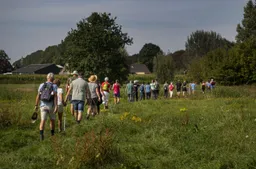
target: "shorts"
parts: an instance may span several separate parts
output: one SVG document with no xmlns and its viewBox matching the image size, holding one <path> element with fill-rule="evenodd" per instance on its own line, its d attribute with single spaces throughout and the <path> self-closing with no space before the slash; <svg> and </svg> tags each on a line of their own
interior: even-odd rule
<svg viewBox="0 0 256 169">
<path fill-rule="evenodd" d="M 73 107 L 74 111 L 83 112 L 84 110 L 84 103 L 85 105 L 84 101 L 80 100 L 72 100 Z"/>
<path fill-rule="evenodd" d="M 69 95 L 68 98 L 68 100 L 71 104 L 72 99 L 72 95 Z"/>
<path fill-rule="evenodd" d="M 58 113 L 63 113 L 64 111 L 63 105 L 58 105 Z"/>
<path fill-rule="evenodd" d="M 54 111 L 53 108 L 54 107 L 44 106 L 40 108 L 41 118 L 41 120 L 45 120 L 46 121 L 48 116 L 49 116 L 51 120 L 55 120 L 56 116 L 55 117 L 55 113 L 52 112 Z"/>
<path fill-rule="evenodd" d="M 116 93 L 114 93 L 114 97 L 116 97 L 120 98 L 120 92 Z"/>
<path fill-rule="evenodd" d="M 183 90 L 181 91 L 186 92 L 187 90 L 187 88 L 185 87 L 181 89 Z"/>
<path fill-rule="evenodd" d="M 98 104 L 98 98 L 90 98 L 92 99 L 87 99 L 87 105 L 92 106 L 97 106 Z"/>
</svg>

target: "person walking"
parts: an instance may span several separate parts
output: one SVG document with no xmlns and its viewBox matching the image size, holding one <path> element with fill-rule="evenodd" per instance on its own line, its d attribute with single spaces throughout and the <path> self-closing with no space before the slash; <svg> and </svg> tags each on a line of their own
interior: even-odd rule
<svg viewBox="0 0 256 169">
<path fill-rule="evenodd" d="M 133 101 L 133 95 L 132 97 L 133 88 L 133 84 L 131 80 L 126 86 L 126 90 L 128 98 L 128 101 L 131 102 Z"/>
<path fill-rule="evenodd" d="M 120 103 L 120 89 L 121 85 L 120 85 L 118 80 L 117 79 L 112 88 L 112 89 L 114 93 L 114 103 L 116 104 Z"/>
<path fill-rule="evenodd" d="M 97 113 L 100 114 L 100 106 L 102 103 L 102 95 L 103 91 L 101 87 L 101 85 L 98 79 L 96 82 L 97 84 L 100 97 L 100 99 L 98 99 L 97 106 Z"/>
<path fill-rule="evenodd" d="M 77 122 L 79 125 L 82 119 L 82 114 L 84 110 L 85 99 L 87 98 L 91 99 L 89 87 L 87 82 L 83 79 L 83 74 L 84 73 L 80 72 L 77 79 L 73 81 L 72 82 L 69 89 L 64 101 L 66 105 L 66 103 L 69 95 L 72 90 L 72 97 L 71 101 L 73 105 L 74 110 L 74 114 L 76 122 Z"/>
<path fill-rule="evenodd" d="M 184 80 L 182 84 L 182 93 L 185 98 L 185 94 L 187 93 L 187 82 Z"/>
<path fill-rule="evenodd" d="M 155 99 L 158 99 L 160 88 L 160 83 L 159 85 L 157 78 L 155 81 Z"/>
<path fill-rule="evenodd" d="M 98 101 L 100 101 L 100 96 L 98 86 L 96 82 L 97 80 L 97 76 L 95 75 L 91 75 L 88 79 L 89 83 L 88 84 L 90 92 L 90 96 L 92 97 L 88 98 L 87 97 L 87 101 L 88 107 L 87 114 L 86 118 L 89 119 L 91 113 L 94 117 L 97 113 L 98 115 L 97 104 L 98 106 Z"/>
<path fill-rule="evenodd" d="M 155 82 L 153 79 L 150 85 L 151 87 L 151 89 L 152 99 L 156 100 L 156 91 Z"/>
<path fill-rule="evenodd" d="M 104 107 L 104 109 L 108 109 L 109 95 L 111 86 L 109 82 L 108 83 L 109 79 L 108 77 L 105 77 L 104 81 L 101 86 L 102 86 L 103 93 L 102 94 L 102 99 Z"/>
<path fill-rule="evenodd" d="M 171 98 L 173 97 L 173 91 L 175 87 L 174 86 L 172 82 L 171 82 L 169 86 L 170 99 Z"/>
<path fill-rule="evenodd" d="M 138 101 L 138 93 L 139 85 L 137 79 L 136 81 L 135 79 L 134 83 L 133 87 L 134 85 L 133 90 L 134 88 L 133 92 L 133 96 L 134 100 Z"/>
<path fill-rule="evenodd" d="M 195 82 L 192 82 L 190 85 L 191 90 L 193 95 L 195 94 L 195 90 L 196 86 Z"/>
<path fill-rule="evenodd" d="M 69 88 L 70 88 L 70 86 L 73 80 L 77 79 L 78 77 L 78 73 L 75 69 L 71 75 L 73 76 L 69 78 L 68 79 L 66 84 L 66 88 L 65 92 L 67 93 Z M 72 92 L 71 90 L 69 97 L 68 95 L 68 100 L 70 104 L 70 111 L 73 116 L 74 116 L 74 112 L 73 105 L 71 102 L 72 98 Z"/>
<path fill-rule="evenodd" d="M 205 93 L 206 85 L 204 81 L 202 81 L 201 88 L 203 95 Z"/>
<path fill-rule="evenodd" d="M 41 141 L 44 140 L 44 130 L 46 121 L 48 116 L 50 117 L 50 123 L 51 135 L 53 136 L 55 132 L 55 112 L 56 114 L 58 110 L 57 97 L 57 87 L 54 83 L 53 85 L 54 78 L 54 74 L 52 73 L 48 73 L 47 76 L 47 81 L 44 83 L 40 84 L 36 98 L 35 105 L 35 110 L 36 112 L 39 108 L 39 101 L 40 103 L 40 109 L 41 119 L 39 128 L 40 132 L 40 139 Z"/>
<path fill-rule="evenodd" d="M 146 91 L 146 98 L 149 99 L 151 98 L 151 87 L 149 81 L 145 87 Z"/>
<path fill-rule="evenodd" d="M 168 96 L 168 83 L 166 81 L 163 86 L 164 92 L 164 97 L 167 98 Z"/>
<path fill-rule="evenodd" d="M 143 81 L 139 88 L 140 92 L 140 100 L 145 100 L 145 88 L 144 83 Z"/>
<path fill-rule="evenodd" d="M 57 85 L 57 96 L 58 112 L 58 126 L 59 132 L 62 132 L 63 130 L 63 125 L 62 121 L 63 123 L 62 116 L 63 118 L 64 107 L 62 106 L 65 106 L 63 95 L 63 90 L 64 89 L 60 88 L 60 85 L 61 83 L 59 79 L 55 79 L 52 83 Z"/>
<path fill-rule="evenodd" d="M 178 82 L 176 84 L 177 96 L 180 97 L 181 90 L 182 84 L 179 79 Z"/>
</svg>

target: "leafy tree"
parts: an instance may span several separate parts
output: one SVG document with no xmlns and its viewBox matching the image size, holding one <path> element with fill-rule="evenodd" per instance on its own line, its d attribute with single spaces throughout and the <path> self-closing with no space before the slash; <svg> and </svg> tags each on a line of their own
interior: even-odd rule
<svg viewBox="0 0 256 169">
<path fill-rule="evenodd" d="M 139 62 L 140 62 L 146 65 L 151 72 L 153 72 L 153 63 L 154 57 L 155 57 L 159 54 L 163 54 L 163 53 L 159 46 L 156 45 L 151 43 L 146 43 L 142 48 L 139 53 L 139 59 L 138 57 Z"/>
<path fill-rule="evenodd" d="M 4 73 L 12 71 L 13 68 L 12 67 L 9 61 L 10 59 L 7 54 L 6 54 L 4 50 L 0 50 L 0 72 L 1 74 Z"/>
<path fill-rule="evenodd" d="M 205 55 L 209 52 L 214 50 L 218 48 L 224 48 L 228 49 L 234 45 L 232 42 L 230 42 L 224 38 L 219 34 L 216 34 L 218 33 L 212 31 L 208 32 L 209 31 L 197 30 L 199 31 L 194 32 L 189 36 L 185 45 L 187 51 L 190 58 L 191 59 L 201 57 Z"/>
<path fill-rule="evenodd" d="M 112 80 L 118 79 L 121 80 L 126 80 L 128 76 L 129 72 L 128 66 L 126 63 L 126 58 L 123 50 L 125 46 L 132 44 L 132 39 L 127 34 L 122 32 L 122 27 L 116 23 L 116 17 L 112 18 L 111 14 L 103 13 L 98 13 L 94 12 L 88 18 L 80 20 L 77 24 L 77 28 L 70 31 L 62 44 L 65 46 L 64 58 L 68 64 L 70 70 L 74 70 L 83 71 L 87 77 L 91 74 L 96 74 L 101 79 L 108 75 Z"/>
<path fill-rule="evenodd" d="M 129 56 L 126 58 L 127 62 L 128 65 L 135 64 L 133 63 L 138 63 L 139 54 L 135 54 L 131 56 Z"/>
<path fill-rule="evenodd" d="M 158 78 L 160 83 L 169 82 L 174 78 L 174 67 L 173 60 L 171 56 L 167 56 L 162 54 L 158 54 L 155 58 L 154 56 L 154 72 L 156 73 L 156 77 Z"/>
<path fill-rule="evenodd" d="M 242 23 L 237 25 L 237 33 L 238 33 L 236 37 L 237 42 L 239 43 L 243 42 L 248 39 L 252 38 L 256 38 L 256 1 L 254 2 L 251 0 L 249 0 L 247 4 L 244 8 L 244 20 L 243 18 Z"/>
</svg>

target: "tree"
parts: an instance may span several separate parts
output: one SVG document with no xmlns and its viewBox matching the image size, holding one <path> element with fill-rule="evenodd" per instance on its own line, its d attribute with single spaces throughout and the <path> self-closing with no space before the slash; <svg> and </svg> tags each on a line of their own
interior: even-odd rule
<svg viewBox="0 0 256 169">
<path fill-rule="evenodd" d="M 87 77 L 91 74 L 96 74 L 102 80 L 105 76 L 109 76 L 113 80 L 118 79 L 121 81 L 127 79 L 129 72 L 128 66 L 126 63 L 126 58 L 122 49 L 127 45 L 132 45 L 132 39 L 127 34 L 122 32 L 122 27 L 116 23 L 116 17 L 112 18 L 111 14 L 103 13 L 98 13 L 94 12 L 88 18 L 80 20 L 77 24 L 77 28 L 70 31 L 64 41 L 65 50 L 64 55 L 64 59 L 68 64 L 70 70 L 74 70 L 83 71 Z"/>
<path fill-rule="evenodd" d="M 151 43 L 146 43 L 142 48 L 139 53 L 139 59 L 138 57 L 139 62 L 140 62 L 146 65 L 151 72 L 153 72 L 153 63 L 154 57 L 155 57 L 159 54 L 163 54 L 163 53 L 159 46 L 156 45 Z"/>
<path fill-rule="evenodd" d="M 201 57 L 205 55 L 209 52 L 214 50 L 218 48 L 224 48 L 228 49 L 235 45 L 231 42 L 224 38 L 219 34 L 216 34 L 218 33 L 212 31 L 208 32 L 208 31 L 199 30 L 195 32 L 194 32 L 189 36 L 185 45 L 187 51 L 191 61 L 192 59 L 196 58 Z"/>
<path fill-rule="evenodd" d="M 166 56 L 162 54 L 158 54 L 155 58 L 154 56 L 154 71 L 156 74 L 156 76 L 160 83 L 169 82 L 174 78 L 174 66 L 173 61 L 171 56 Z"/>
<path fill-rule="evenodd" d="M 0 50 L 0 72 L 1 74 L 4 73 L 12 71 L 13 69 L 9 61 L 10 59 L 7 54 L 6 54 L 4 50 Z"/>
<path fill-rule="evenodd" d="M 240 43 L 251 38 L 256 38 L 256 5 L 256 1 L 254 2 L 251 0 L 249 0 L 247 4 L 244 8 L 244 20 L 243 18 L 242 23 L 237 25 L 237 33 L 238 33 L 236 37 L 237 42 Z"/>
</svg>

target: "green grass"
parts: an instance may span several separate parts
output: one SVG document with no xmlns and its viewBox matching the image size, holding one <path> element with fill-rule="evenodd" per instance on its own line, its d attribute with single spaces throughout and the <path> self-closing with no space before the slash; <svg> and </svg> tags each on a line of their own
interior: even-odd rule
<svg viewBox="0 0 256 169">
<path fill-rule="evenodd" d="M 256 88 L 252 86 L 224 87 L 219 87 L 211 93 L 202 94 L 197 91 L 196 95 L 185 98 L 163 99 L 128 103 L 124 96 L 119 105 L 110 104 L 110 109 L 89 120 L 83 120 L 80 126 L 76 124 L 68 111 L 66 112 L 67 116 L 66 132 L 51 138 L 48 124 L 45 131 L 45 141 L 39 142 L 39 120 L 33 124 L 29 121 L 33 111 L 37 85 L 11 85 L 0 85 L 0 164 L 0 169 L 11 168 L 104 168 L 125 169 L 123 168 L 182 169 L 226 169 L 230 168 L 243 169 L 256 169 L 256 105 L 255 94 Z"/>
</svg>

